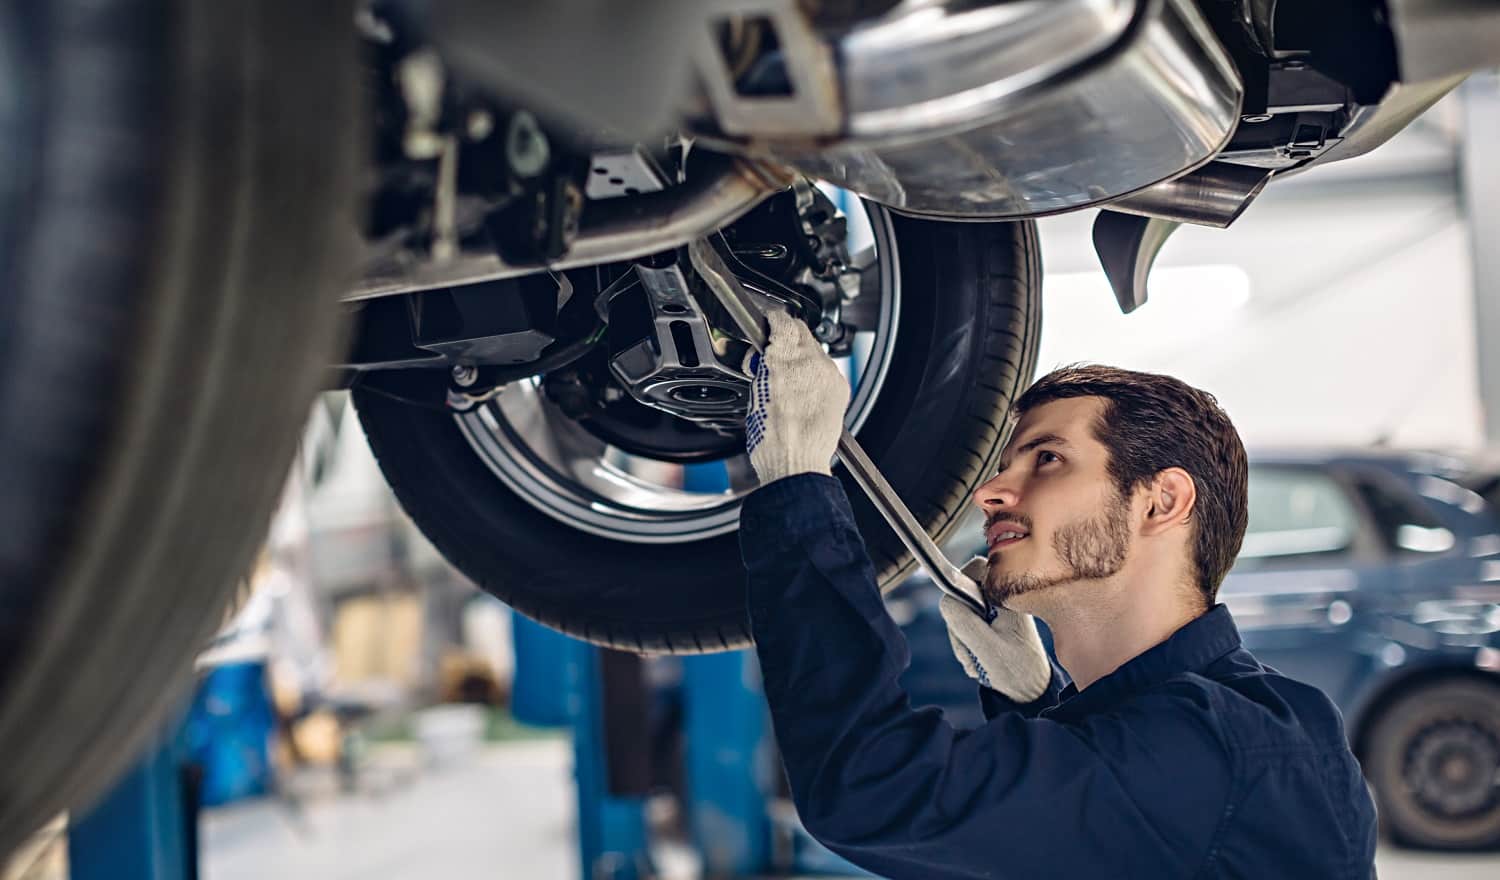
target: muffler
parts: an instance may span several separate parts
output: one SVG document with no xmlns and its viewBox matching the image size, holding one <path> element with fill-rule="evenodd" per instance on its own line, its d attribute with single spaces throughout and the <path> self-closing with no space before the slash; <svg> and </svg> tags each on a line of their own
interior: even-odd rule
<svg viewBox="0 0 1500 880">
<path fill-rule="evenodd" d="M 950 219 L 1011 219 L 1068 211 L 1114 200 L 1203 165 L 1224 147 L 1236 127 L 1244 89 L 1237 71 L 1200 12 L 1187 0 L 1023 0 L 977 4 L 970 0 L 903 0 L 884 14 L 831 35 L 816 29 L 785 0 L 763 0 L 781 47 L 816 45 L 820 52 L 785 52 L 787 94 L 744 93 L 713 43 L 697 57 L 711 113 L 702 133 L 750 155 L 770 158 L 904 212 Z"/>
</svg>

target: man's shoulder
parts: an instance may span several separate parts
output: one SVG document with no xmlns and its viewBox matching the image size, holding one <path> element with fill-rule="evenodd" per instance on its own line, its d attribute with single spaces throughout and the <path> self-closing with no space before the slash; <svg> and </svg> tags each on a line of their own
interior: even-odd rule
<svg viewBox="0 0 1500 880">
<path fill-rule="evenodd" d="M 1209 711 L 1229 743 L 1239 752 L 1286 752 L 1296 750 L 1326 751 L 1347 749 L 1342 716 L 1331 700 L 1319 689 L 1261 665 L 1242 648 L 1202 671 L 1180 673 L 1163 682 L 1157 691 L 1161 698 L 1194 711 Z"/>
</svg>

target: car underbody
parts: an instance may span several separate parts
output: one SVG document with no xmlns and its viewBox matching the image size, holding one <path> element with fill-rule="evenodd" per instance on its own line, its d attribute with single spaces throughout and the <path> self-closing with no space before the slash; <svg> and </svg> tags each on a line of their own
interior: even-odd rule
<svg viewBox="0 0 1500 880">
<path fill-rule="evenodd" d="M 361 18 L 376 96 L 377 164 L 362 276 L 345 295 L 361 324 L 354 352 L 340 365 L 343 384 L 360 379 L 462 409 L 514 379 L 575 362 L 603 340 L 609 368 L 555 382 L 574 407 L 619 395 L 698 426 L 731 430 L 743 413 L 743 377 L 734 374 L 746 343 L 705 296 L 688 296 L 677 320 L 663 320 L 664 289 L 702 290 L 685 244 L 708 235 L 745 284 L 793 310 L 834 347 L 875 319 L 856 305 L 872 255 L 840 253 L 843 217 L 809 178 L 904 214 L 951 221 L 1011 221 L 1100 206 L 1094 244 L 1124 312 L 1141 306 L 1154 256 L 1180 223 L 1228 227 L 1272 179 L 1374 149 L 1492 55 L 1496 13 L 1474 19 L 1467 5 L 1349 0 L 1323 4 L 1278 4 L 1261 0 L 962 3 L 796 3 L 761 0 L 688 9 L 672 2 L 638 4 L 626 16 L 588 3 L 528 4 L 499 13 L 475 2 L 432 11 L 401 3 L 374 4 Z M 650 316 L 643 332 L 600 335 L 603 325 L 626 312 Z M 415 368 L 445 370 L 447 382 L 372 375 Z M 608 30 L 566 25 L 582 19 L 610 23 Z M 592 58 L 589 76 L 564 60 Z M 1440 59 L 1421 49 L 1438 41 L 1447 48 Z M 1454 19 L 1470 14 L 1461 38 Z"/>
</svg>

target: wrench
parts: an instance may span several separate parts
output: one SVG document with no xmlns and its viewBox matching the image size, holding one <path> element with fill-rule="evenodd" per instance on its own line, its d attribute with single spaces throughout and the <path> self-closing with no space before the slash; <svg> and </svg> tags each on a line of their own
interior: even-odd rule
<svg viewBox="0 0 1500 880">
<path fill-rule="evenodd" d="M 838 444 L 838 454 L 858 484 L 915 558 L 928 572 L 941 591 L 964 604 L 987 621 L 992 621 L 997 613 L 984 600 L 970 592 L 976 585 L 944 555 L 845 426 Z M 765 352 L 770 333 L 763 311 L 775 301 L 759 302 L 727 267 L 719 253 L 706 238 L 698 238 L 688 244 L 690 261 L 745 337 L 757 351 Z"/>
</svg>

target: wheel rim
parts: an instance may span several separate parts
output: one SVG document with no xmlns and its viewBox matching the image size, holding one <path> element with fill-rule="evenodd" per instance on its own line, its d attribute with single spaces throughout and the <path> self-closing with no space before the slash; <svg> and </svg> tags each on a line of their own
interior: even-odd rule
<svg viewBox="0 0 1500 880">
<path fill-rule="evenodd" d="M 635 455 L 606 443 L 569 418 L 544 396 L 535 377 L 512 384 L 492 401 L 454 419 L 471 447 L 499 480 L 536 509 L 565 525 L 610 539 L 634 543 L 667 544 L 701 540 L 732 532 L 738 527 L 740 504 L 757 483 L 745 453 L 715 463 L 683 466 Z M 866 422 L 884 386 L 895 347 L 901 304 L 899 261 L 890 216 L 884 208 L 866 203 L 857 211 L 849 210 L 851 239 L 868 235 L 879 280 L 879 312 L 873 329 L 856 332 L 852 355 L 837 360 L 847 373 L 858 372 L 844 422 L 856 434 Z"/>
<path fill-rule="evenodd" d="M 1417 733 L 1407 751 L 1403 777 L 1414 801 L 1425 812 L 1445 820 L 1470 818 L 1490 812 L 1500 806 L 1500 732 L 1490 729 L 1477 719 L 1452 718 L 1430 725 Z"/>
</svg>

